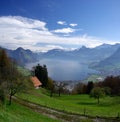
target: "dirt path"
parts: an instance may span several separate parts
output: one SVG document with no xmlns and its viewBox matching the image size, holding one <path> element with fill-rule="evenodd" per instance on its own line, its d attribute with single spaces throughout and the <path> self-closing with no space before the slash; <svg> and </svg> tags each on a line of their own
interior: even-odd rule
<svg viewBox="0 0 120 122">
<path fill-rule="evenodd" d="M 51 118 L 58 119 L 62 121 L 60 122 L 82 122 L 82 120 L 87 119 L 88 119 L 88 118 L 92 120 L 92 122 L 120 122 L 120 120 L 114 119 L 110 119 L 106 118 L 108 119 L 102 118 L 97 118 L 99 117 L 94 118 L 85 116 L 77 115 L 78 114 L 73 114 L 62 111 L 57 110 L 43 106 L 37 104 L 24 100 L 23 100 L 19 98 L 13 97 L 13 100 L 20 104 L 21 104 L 33 110 L 34 111 L 47 116 Z"/>
</svg>

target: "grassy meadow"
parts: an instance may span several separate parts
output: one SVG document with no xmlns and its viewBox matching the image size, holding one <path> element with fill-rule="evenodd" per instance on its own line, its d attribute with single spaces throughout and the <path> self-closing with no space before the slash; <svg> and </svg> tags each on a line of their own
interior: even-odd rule
<svg viewBox="0 0 120 122">
<path fill-rule="evenodd" d="M 35 90 L 35 89 L 30 92 L 31 93 L 23 94 L 22 94 L 17 97 L 23 98 L 21 99 L 27 100 L 40 105 L 55 109 L 71 113 L 85 115 L 93 116 L 110 117 L 117 117 L 120 112 L 120 97 L 105 97 L 100 99 L 100 104 L 97 104 L 97 100 L 93 98 L 91 98 L 87 95 L 61 95 L 61 97 L 57 97 L 59 96 L 55 94 L 53 97 L 50 97 L 48 91 L 45 90 L 41 88 L 42 89 Z"/>
<path fill-rule="evenodd" d="M 48 117 L 35 112 L 30 109 L 20 105 L 16 103 L 12 103 L 12 104 L 10 107 L 9 105 L 0 107 L 0 122 L 59 122 L 61 121 L 57 120 L 49 118 Z"/>
</svg>

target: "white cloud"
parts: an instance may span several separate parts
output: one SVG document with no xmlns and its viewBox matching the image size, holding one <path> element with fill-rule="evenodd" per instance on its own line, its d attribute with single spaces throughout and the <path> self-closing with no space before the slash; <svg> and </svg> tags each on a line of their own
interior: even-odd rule
<svg viewBox="0 0 120 122">
<path fill-rule="evenodd" d="M 52 33 L 48 31 L 49 30 L 45 27 L 46 25 L 46 23 L 38 20 L 35 20 L 23 17 L 17 16 L 2 16 L 4 17 L 0 17 L 0 45 L 3 46 L 11 45 L 10 48 L 13 47 L 11 48 L 16 48 L 20 46 L 26 48 L 32 47 L 33 46 L 43 38 L 46 36 L 48 37 L 52 35 Z"/>
<path fill-rule="evenodd" d="M 4 17 L 0 17 L 0 25 L 4 24 L 2 25 L 5 26 L 14 27 L 25 28 L 29 28 L 27 29 L 33 28 L 34 30 L 34 28 L 42 30 L 47 30 L 47 28 L 45 28 L 46 23 L 38 20 L 29 19 L 24 17 L 18 16 L 7 16 L 9 17 L 2 16 Z"/>
<path fill-rule="evenodd" d="M 68 28 L 57 29 L 52 32 L 58 33 L 62 33 L 67 34 L 75 32 L 76 30 L 68 27 Z"/>
<path fill-rule="evenodd" d="M 68 24 L 72 27 L 74 27 L 78 25 L 79 24 L 74 23 L 70 23 L 72 24 Z"/>
<path fill-rule="evenodd" d="M 64 21 L 58 21 L 57 24 L 64 25 L 66 25 L 66 22 Z"/>
<path fill-rule="evenodd" d="M 22 47 L 26 49 L 30 49 L 34 51 L 36 50 L 45 51 L 46 51 L 53 48 L 61 48 L 63 47 L 67 49 L 68 48 L 73 48 L 69 45 L 73 45 L 75 49 L 75 47 L 79 47 L 82 45 L 84 45 L 88 47 L 94 47 L 99 45 L 103 43 L 109 43 L 111 44 L 116 43 L 120 43 L 118 42 L 100 39 L 91 36 L 85 35 L 73 37 L 69 37 L 59 36 L 54 33 L 56 33 L 69 34 L 74 32 L 77 30 L 70 28 L 57 29 L 53 31 L 49 31 L 49 29 L 45 27 L 47 23 L 39 20 L 36 20 L 18 16 L 2 16 L 4 17 L 0 17 L 0 46 L 2 46 L 11 49 L 15 49 L 19 47 Z M 44 45 L 36 45 L 39 43 L 44 43 Z M 65 46 L 60 46 L 63 45 Z"/>
</svg>

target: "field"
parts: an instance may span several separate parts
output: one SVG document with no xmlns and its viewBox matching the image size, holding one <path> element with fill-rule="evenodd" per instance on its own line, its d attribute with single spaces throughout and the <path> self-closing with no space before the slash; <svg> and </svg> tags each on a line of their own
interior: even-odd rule
<svg viewBox="0 0 120 122">
<path fill-rule="evenodd" d="M 32 110 L 29 109 L 16 103 L 12 103 L 12 104 L 11 106 L 7 105 L 8 106 L 3 106 L 1 107 L 0 105 L 0 122 L 36 122 L 37 119 L 37 122 L 49 122 L 47 121 L 52 122 L 61 122 L 58 120 L 52 119 L 45 116 L 32 111 Z"/>
<path fill-rule="evenodd" d="M 33 103 L 38 105 L 43 106 L 46 108 L 52 109 L 54 110 L 63 112 L 68 113 L 71 115 L 85 115 L 90 116 L 90 118 L 89 119 L 83 118 L 82 118 L 81 122 L 93 122 L 91 119 L 91 117 L 94 117 L 98 116 L 101 117 L 118 117 L 120 113 L 120 97 L 107 97 L 100 99 L 100 104 L 97 104 L 97 100 L 89 97 L 88 95 L 64 95 L 62 94 L 59 98 L 58 94 L 54 94 L 53 97 L 48 96 L 51 94 L 46 90 L 42 88 L 37 90 L 35 89 L 30 90 L 28 93 L 21 94 L 17 94 L 16 97 L 19 98 L 26 100 L 24 101 L 29 101 Z M 56 119 L 52 119 L 50 114 L 46 116 L 47 115 L 43 115 L 43 111 L 41 109 L 42 113 L 41 115 L 41 113 L 34 110 L 33 111 L 34 105 L 31 109 L 22 105 L 17 103 L 18 102 L 13 101 L 11 106 L 7 105 L 5 107 L 5 105 L 0 107 L 0 122 L 43 122 L 59 122 L 62 120 L 57 118 Z M 64 116 L 66 120 L 71 119 L 67 117 L 69 116 L 64 115 Z M 63 119 L 63 116 L 60 117 Z"/>
<path fill-rule="evenodd" d="M 25 94 L 22 94 L 16 97 L 19 97 L 25 100 L 30 101 L 37 104 L 51 108 L 70 113 L 78 114 L 83 115 L 88 115 L 93 117 L 97 116 L 104 117 L 115 117 L 119 116 L 120 112 L 120 97 L 105 97 L 101 99 L 100 100 L 100 104 L 97 104 L 97 100 L 93 98 L 91 98 L 87 95 L 61 95 L 61 97 L 57 97 L 59 96 L 55 94 L 52 98 L 50 97 L 48 92 L 42 88 L 38 90 L 33 90 L 29 93 Z"/>
<path fill-rule="evenodd" d="M 58 120 L 52 119 L 45 116 L 32 111 L 32 110 L 29 109 L 16 103 L 12 103 L 12 104 L 11 106 L 7 105 L 8 106 L 3 106 L 1 107 L 0 105 L 0 122 L 37 122 L 35 121 L 40 122 L 49 122 L 47 121 L 52 122 L 61 122 Z"/>
</svg>

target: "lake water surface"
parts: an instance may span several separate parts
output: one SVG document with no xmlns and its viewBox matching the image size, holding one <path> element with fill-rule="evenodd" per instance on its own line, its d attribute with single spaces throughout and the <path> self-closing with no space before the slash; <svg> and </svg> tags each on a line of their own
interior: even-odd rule
<svg viewBox="0 0 120 122">
<path fill-rule="evenodd" d="M 52 79 L 60 81 L 65 80 L 80 80 L 85 79 L 89 74 L 93 74 L 98 72 L 92 69 L 88 68 L 88 66 L 84 64 L 82 64 L 76 61 L 61 60 L 49 59 L 43 59 L 38 62 L 34 63 L 30 63 L 26 65 L 26 68 L 30 69 L 34 66 L 35 66 L 39 63 L 41 65 L 45 64 L 46 65 L 48 70 L 48 74 Z"/>
</svg>

